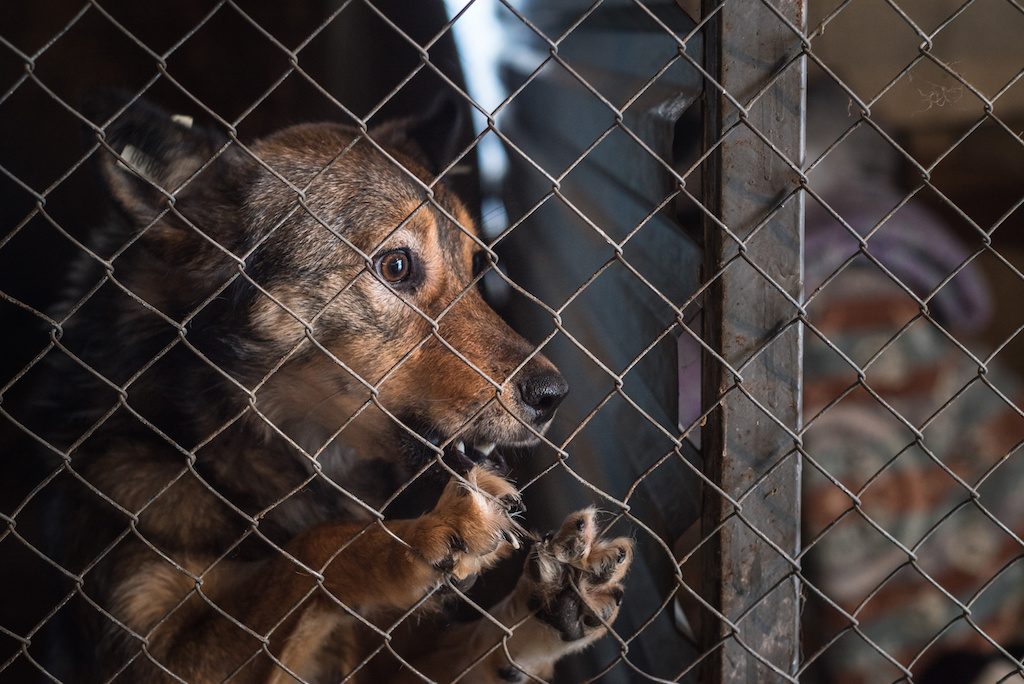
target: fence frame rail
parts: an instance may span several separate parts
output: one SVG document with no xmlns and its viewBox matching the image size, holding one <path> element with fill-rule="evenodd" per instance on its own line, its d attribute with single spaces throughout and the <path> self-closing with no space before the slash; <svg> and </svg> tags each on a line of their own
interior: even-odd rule
<svg viewBox="0 0 1024 684">
<path fill-rule="evenodd" d="M 803 199 L 801 184 L 804 145 L 806 68 L 801 36 L 806 20 L 806 0 L 783 0 L 773 9 L 766 0 L 704 0 L 703 11 L 709 19 L 706 44 L 705 145 L 712 152 L 705 166 L 705 279 L 717 276 L 705 307 L 704 334 L 714 352 L 704 354 L 703 405 L 719 407 L 708 415 L 702 434 L 705 473 L 725 495 L 705 486 L 703 513 L 703 591 L 721 617 L 703 621 L 703 647 L 711 652 L 705 663 L 702 682 L 796 681 L 800 652 L 800 587 L 799 576 L 801 467 L 800 438 L 802 375 Z"/>
</svg>

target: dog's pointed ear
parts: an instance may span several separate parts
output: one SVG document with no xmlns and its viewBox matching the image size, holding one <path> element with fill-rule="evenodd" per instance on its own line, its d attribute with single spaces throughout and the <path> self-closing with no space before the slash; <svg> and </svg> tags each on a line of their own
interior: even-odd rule
<svg viewBox="0 0 1024 684">
<path fill-rule="evenodd" d="M 114 95 L 101 104 L 91 103 L 92 111 L 122 112 L 104 128 L 106 145 L 100 152 L 100 164 L 103 178 L 116 204 L 133 219 L 141 223 L 151 222 L 166 208 L 170 196 L 177 198 L 186 182 L 218 155 L 224 158 L 220 165 L 238 153 L 225 155 L 226 136 L 206 126 L 197 125 L 191 116 L 169 113 L 141 98 L 124 109 L 124 101 L 119 106 Z M 93 120 L 106 121 L 101 115 Z"/>
<path fill-rule="evenodd" d="M 422 163 L 427 170 L 436 175 L 449 166 L 468 144 L 471 133 L 469 116 L 465 105 L 453 95 L 438 96 L 424 114 L 385 123 L 371 130 L 369 136 L 380 144 L 405 151 Z"/>
</svg>

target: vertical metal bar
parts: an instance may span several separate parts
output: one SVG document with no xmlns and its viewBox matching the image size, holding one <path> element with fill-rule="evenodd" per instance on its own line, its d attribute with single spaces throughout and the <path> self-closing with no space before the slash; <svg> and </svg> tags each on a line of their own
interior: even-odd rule
<svg viewBox="0 0 1024 684">
<path fill-rule="evenodd" d="M 706 277 L 711 277 L 728 264 L 711 291 L 705 314 L 705 335 L 729 367 L 708 354 L 704 365 L 703 394 L 706 407 L 721 401 L 719 409 L 709 416 L 702 436 L 706 473 L 730 498 L 706 487 L 702 522 L 706 535 L 718 528 L 703 554 L 705 593 L 725 618 L 703 620 L 703 639 L 715 652 L 708 657 L 702 682 L 793 682 L 799 661 L 800 586 L 792 563 L 800 548 L 800 456 L 797 439 L 801 418 L 802 331 L 796 308 L 779 290 L 799 301 L 802 295 L 803 198 L 800 192 L 779 204 L 799 186 L 799 175 L 753 132 L 756 128 L 799 169 L 803 164 L 805 60 L 790 61 L 801 51 L 801 39 L 764 4 L 769 2 L 803 32 L 807 0 L 726 0 L 704 0 L 704 12 L 718 11 L 708 28 L 706 60 L 709 74 L 747 110 L 744 116 L 713 83 L 706 87 L 706 141 L 709 146 L 722 141 L 704 171 L 707 206 L 743 243 L 743 248 L 710 218 L 705 219 Z M 728 369 L 741 369 L 741 381 Z M 772 86 L 751 102 L 770 81 Z M 767 279 L 750 262 L 769 275 Z"/>
</svg>

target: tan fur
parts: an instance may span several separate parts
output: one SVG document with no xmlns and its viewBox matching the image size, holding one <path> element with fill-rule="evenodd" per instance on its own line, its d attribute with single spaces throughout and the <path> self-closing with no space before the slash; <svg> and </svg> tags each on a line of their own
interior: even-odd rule
<svg viewBox="0 0 1024 684">
<path fill-rule="evenodd" d="M 183 573 L 163 563 L 152 563 L 139 568 L 138 572 L 122 584 L 116 598 L 117 602 L 115 613 L 129 626 L 138 633 L 144 634 L 149 632 L 159 620 L 164 619 L 188 594 L 194 588 L 194 583 Z"/>
<path fill-rule="evenodd" d="M 324 673 L 323 658 L 318 657 L 320 650 L 324 648 L 328 639 L 343 619 L 336 611 L 320 606 L 310 606 L 305 609 L 299 619 L 297 627 L 288 638 L 280 657 L 281 663 L 289 670 L 296 673 L 302 680 L 311 681 L 319 679 Z M 276 684 L 294 681 L 293 677 L 284 669 L 276 668 L 268 680 L 268 684 Z"/>
</svg>

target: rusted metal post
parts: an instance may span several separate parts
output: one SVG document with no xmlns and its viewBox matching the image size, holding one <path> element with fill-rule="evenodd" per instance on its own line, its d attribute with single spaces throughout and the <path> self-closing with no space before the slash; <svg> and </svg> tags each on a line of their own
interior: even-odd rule
<svg viewBox="0 0 1024 684">
<path fill-rule="evenodd" d="M 701 681 L 715 683 L 794 681 L 799 662 L 800 589 L 795 560 L 800 548 L 800 472 L 799 432 L 801 417 L 802 331 L 798 313 L 802 294 L 803 201 L 799 170 L 803 163 L 805 67 L 799 32 L 804 32 L 806 0 L 704 0 L 704 12 L 715 15 L 708 27 L 706 60 L 708 69 L 706 139 L 709 147 L 718 145 L 704 172 L 706 206 L 714 216 L 705 220 L 705 278 L 717 277 L 705 312 L 705 335 L 720 357 L 708 353 L 704 363 L 704 406 L 720 405 L 708 418 L 702 437 L 706 474 L 727 495 L 705 487 L 703 529 L 710 537 L 703 555 L 705 595 L 724 618 L 703 620 L 705 647 L 715 649 L 706 662 Z"/>
</svg>

